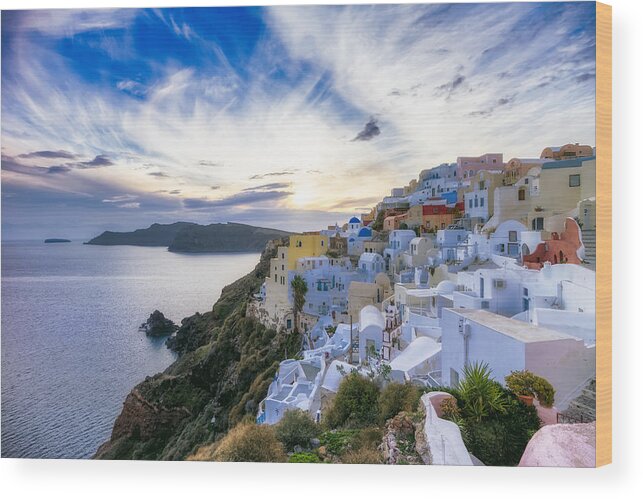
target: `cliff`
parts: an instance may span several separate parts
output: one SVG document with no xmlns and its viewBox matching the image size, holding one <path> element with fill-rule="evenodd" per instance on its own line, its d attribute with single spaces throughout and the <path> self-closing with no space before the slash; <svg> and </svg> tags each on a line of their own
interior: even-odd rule
<svg viewBox="0 0 643 499">
<path fill-rule="evenodd" d="M 115 232 L 107 231 L 92 239 L 85 244 L 99 245 L 167 246 L 169 251 L 186 253 L 260 251 L 265 247 L 268 241 L 290 235 L 287 232 L 275 229 L 256 227 L 249 225 L 234 223 L 227 223 L 211 224 L 206 226 L 187 222 L 178 222 L 171 224 L 154 224 L 145 229 L 138 229 L 132 232 Z"/>
<path fill-rule="evenodd" d="M 198 253 L 204 252 L 262 251 L 267 242 L 274 239 L 287 236 L 291 233 L 275 229 L 256 227 L 249 225 L 233 223 L 225 224 L 211 224 L 206 226 L 196 225 L 188 227 L 178 232 L 169 246 L 169 251 Z"/>
<path fill-rule="evenodd" d="M 198 224 L 186 222 L 178 222 L 171 224 L 154 224 L 145 229 L 138 229 L 132 232 L 118 232 L 106 231 L 84 244 L 97 245 L 124 245 L 147 246 L 169 246 L 180 231 Z"/>
<path fill-rule="evenodd" d="M 297 351 L 299 342 L 297 337 L 266 328 L 245 314 L 247 303 L 268 274 L 270 258 L 276 256 L 276 246 L 286 241 L 268 243 L 262 254 L 259 263 L 252 272 L 223 289 L 221 297 L 209 312 L 184 319 L 177 333 L 167 341 L 180 357 L 164 372 L 148 378 L 133 389 L 124 402 L 123 408 L 114 425 L 111 438 L 98 449 L 95 459 L 123 459 L 176 460 L 183 459 L 201 446 L 212 442 L 246 416 L 254 417 L 258 404 L 264 397 L 280 361 Z"/>
</svg>

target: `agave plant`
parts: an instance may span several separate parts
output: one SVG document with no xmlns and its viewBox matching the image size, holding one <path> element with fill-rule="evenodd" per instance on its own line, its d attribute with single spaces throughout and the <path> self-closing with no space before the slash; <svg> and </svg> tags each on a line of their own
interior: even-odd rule
<svg viewBox="0 0 643 499">
<path fill-rule="evenodd" d="M 502 414 L 506 413 L 508 401 L 503 392 L 502 386 L 491 378 L 492 371 L 486 363 L 477 363 L 468 365 L 463 370 L 464 376 L 458 387 L 458 391 L 463 404 L 463 414 L 466 418 L 470 418 L 478 422 L 484 418 L 493 414 L 498 413 Z"/>
</svg>

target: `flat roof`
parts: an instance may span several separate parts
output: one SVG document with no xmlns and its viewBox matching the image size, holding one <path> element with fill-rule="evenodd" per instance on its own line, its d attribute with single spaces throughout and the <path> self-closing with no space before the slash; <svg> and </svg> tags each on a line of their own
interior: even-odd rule
<svg viewBox="0 0 643 499">
<path fill-rule="evenodd" d="M 394 370 L 407 371 L 417 366 L 423 362 L 429 359 L 441 351 L 441 344 L 431 338 L 421 336 L 412 341 L 401 353 L 390 362 L 390 367 Z"/>
<path fill-rule="evenodd" d="M 574 167 L 581 167 L 583 162 L 597 159 L 596 156 L 588 156 L 586 157 L 577 157 L 565 160 L 553 160 L 542 165 L 543 169 L 567 168 Z"/>
<path fill-rule="evenodd" d="M 448 309 L 454 312 L 454 313 L 493 330 L 522 342 L 526 343 L 546 341 L 565 340 L 571 340 L 580 341 L 576 337 L 550 329 L 534 325 L 529 323 L 492 313 L 485 310 L 475 309 Z"/>
</svg>

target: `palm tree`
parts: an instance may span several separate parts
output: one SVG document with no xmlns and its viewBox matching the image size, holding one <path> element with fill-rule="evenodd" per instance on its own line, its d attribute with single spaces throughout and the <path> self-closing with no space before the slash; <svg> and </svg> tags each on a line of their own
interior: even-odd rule
<svg viewBox="0 0 643 499">
<path fill-rule="evenodd" d="M 294 328 L 295 332 L 299 332 L 298 317 L 302 310 L 305 304 L 305 297 L 308 290 L 308 287 L 306 282 L 300 275 L 296 275 L 293 279 L 291 283 L 292 288 L 293 292 L 293 312 L 295 325 Z"/>
<path fill-rule="evenodd" d="M 463 373 L 464 377 L 457 388 L 464 405 L 463 411 L 465 416 L 479 422 L 484 418 L 495 413 L 505 414 L 507 407 L 507 401 L 503 393 L 502 386 L 491 378 L 492 371 L 486 363 L 477 363 L 465 366 Z"/>
</svg>

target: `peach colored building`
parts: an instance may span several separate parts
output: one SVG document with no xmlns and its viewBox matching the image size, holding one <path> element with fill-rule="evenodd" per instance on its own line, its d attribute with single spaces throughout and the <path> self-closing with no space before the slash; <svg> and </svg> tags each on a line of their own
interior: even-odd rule
<svg viewBox="0 0 643 499">
<path fill-rule="evenodd" d="M 530 170 L 535 167 L 539 168 L 548 160 L 541 158 L 513 158 L 506 162 L 503 179 L 503 185 L 508 186 L 515 184 L 517 180 L 527 175 Z"/>
<path fill-rule="evenodd" d="M 565 159 L 569 159 L 579 157 L 586 157 L 593 156 L 593 148 L 588 145 L 580 145 L 579 143 L 571 144 L 572 143 L 561 146 L 556 146 L 546 147 L 541 154 L 541 159 L 552 159 L 556 160 Z"/>
<path fill-rule="evenodd" d="M 545 241 L 537 245 L 536 249 L 531 254 L 523 255 L 523 264 L 530 269 L 541 269 L 546 261 L 555 264 L 567 263 L 574 264 L 581 264 L 582 262 L 578 255 L 578 251 L 582 246 L 580 228 L 573 218 L 567 218 L 565 222 L 565 229 L 562 233 L 552 232 L 551 239 Z"/>
<path fill-rule="evenodd" d="M 383 230 L 387 231 L 391 231 L 396 230 L 400 228 L 400 224 L 406 223 L 407 217 L 407 212 L 402 214 L 389 216 L 384 219 L 383 226 Z"/>
<path fill-rule="evenodd" d="M 480 156 L 474 157 L 458 157 L 456 171 L 458 179 L 465 179 L 475 175 L 478 171 L 485 170 L 498 170 L 504 168 L 503 157 L 503 153 L 487 153 Z"/>
</svg>

